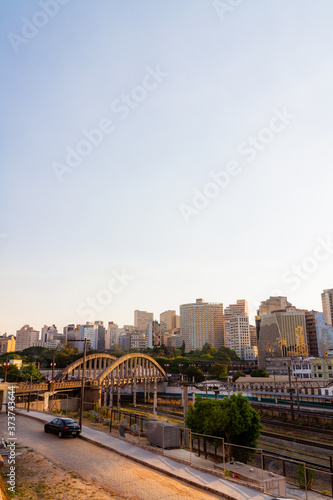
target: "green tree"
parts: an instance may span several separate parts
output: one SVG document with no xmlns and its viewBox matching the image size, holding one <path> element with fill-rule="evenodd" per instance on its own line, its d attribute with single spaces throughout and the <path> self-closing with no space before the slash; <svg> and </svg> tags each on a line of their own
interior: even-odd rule
<svg viewBox="0 0 333 500">
<path fill-rule="evenodd" d="M 253 369 L 250 374 L 251 377 L 263 377 L 268 378 L 269 376 L 269 374 L 263 369 Z"/>
<path fill-rule="evenodd" d="M 185 371 L 187 367 L 191 362 L 190 358 L 181 356 L 178 356 L 172 360 L 169 372 L 175 374 L 181 373 L 185 373 Z M 181 367 L 178 365 L 182 365 Z"/>
<path fill-rule="evenodd" d="M 7 358 L 10 359 L 22 359 L 22 357 L 16 352 L 7 352 L 9 353 L 4 353 L 0 355 L 0 360 L 1 362 L 5 362 Z"/>
<path fill-rule="evenodd" d="M 193 366 L 187 366 L 184 372 L 188 377 L 188 381 L 192 381 L 194 376 L 195 383 L 196 382 L 202 382 L 205 378 L 202 371 L 199 367 L 191 365 Z"/>
<path fill-rule="evenodd" d="M 168 358 L 164 357 L 156 357 L 154 358 L 157 363 L 165 370 L 165 365 L 168 364 L 170 365 L 170 362 Z"/>
<path fill-rule="evenodd" d="M 213 376 L 213 378 L 221 380 L 224 379 L 226 379 L 228 374 L 228 369 L 227 365 L 223 364 L 217 363 L 212 366 L 211 366 L 209 370 L 209 374 Z"/>
<path fill-rule="evenodd" d="M 233 394 L 230 399 L 216 400 L 204 400 L 201 398 L 197 398 L 194 406 L 189 408 L 185 421 L 186 425 L 192 432 L 202 434 L 224 438 L 227 445 L 226 449 L 228 460 L 232 457 L 246 459 L 251 455 L 251 450 L 244 452 L 244 448 L 231 447 L 234 445 L 239 445 L 252 448 L 256 448 L 258 444 L 258 440 L 262 426 L 260 422 L 259 414 L 252 408 L 248 400 L 240 394 Z M 214 443 L 214 438 L 210 440 Z"/>
<path fill-rule="evenodd" d="M 33 380 L 31 381 L 36 381 L 41 380 L 44 378 L 43 376 L 37 369 L 33 363 L 31 363 L 27 366 L 25 366 L 21 367 L 20 372 L 21 376 L 21 380 L 28 381 Z"/>
<path fill-rule="evenodd" d="M 32 375 L 32 381 L 36 381 L 41 380 L 44 378 L 40 372 L 37 369 L 34 364 L 31 363 L 27 366 L 23 366 L 20 368 L 17 366 L 12 364 L 8 366 L 7 373 L 7 382 L 15 382 L 30 381 Z M 0 378 L 5 379 L 5 368 L 2 366 L 0 369 Z"/>
<path fill-rule="evenodd" d="M 20 369 L 15 365 L 9 365 L 7 371 L 7 376 L 6 381 L 9 382 L 17 382 L 21 381 L 21 376 Z M 5 378 L 5 369 L 2 365 L 0 368 L 0 378 L 4 380 Z"/>
<path fill-rule="evenodd" d="M 215 352 L 216 354 L 217 350 L 212 347 L 212 345 L 206 342 L 203 346 L 201 351 L 202 355 L 208 354 L 211 355 Z"/>
<path fill-rule="evenodd" d="M 57 368 L 64 368 L 75 361 L 79 358 L 82 357 L 82 352 L 76 347 L 75 347 L 70 342 L 66 344 L 63 344 L 60 350 L 56 352 L 55 357 L 55 361 Z"/>
<path fill-rule="evenodd" d="M 236 371 L 238 372 L 234 373 L 232 379 L 234 383 L 239 377 L 245 377 L 246 375 L 242 372 L 240 371 Z"/>
</svg>

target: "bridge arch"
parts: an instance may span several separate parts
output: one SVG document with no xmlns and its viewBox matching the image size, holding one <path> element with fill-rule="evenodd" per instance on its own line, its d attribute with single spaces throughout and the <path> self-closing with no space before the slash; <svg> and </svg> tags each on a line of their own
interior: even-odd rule
<svg viewBox="0 0 333 500">
<path fill-rule="evenodd" d="M 106 353 L 95 353 L 86 356 L 86 368 L 85 366 L 86 377 L 91 378 L 96 378 L 97 374 L 101 373 L 117 359 L 116 357 Z M 76 376 L 76 371 L 78 379 L 82 376 L 83 368 L 83 357 L 72 363 L 56 375 L 55 380 L 61 380 L 70 376 Z"/>
<path fill-rule="evenodd" d="M 126 384 L 130 385 L 143 382 L 156 380 L 156 382 L 165 380 L 166 374 L 165 370 L 150 356 L 142 353 L 132 353 L 123 356 L 114 361 L 111 365 L 107 366 L 103 371 L 99 373 L 97 380 L 99 385 L 103 384 L 107 378 L 107 380 L 112 379 L 116 385 Z"/>
</svg>

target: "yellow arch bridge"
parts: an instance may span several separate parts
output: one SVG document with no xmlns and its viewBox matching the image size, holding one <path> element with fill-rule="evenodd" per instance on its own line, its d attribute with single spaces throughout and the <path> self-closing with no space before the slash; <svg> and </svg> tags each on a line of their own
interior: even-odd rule
<svg viewBox="0 0 333 500">
<path fill-rule="evenodd" d="M 113 406 L 113 399 L 116 391 L 118 398 L 118 407 L 120 404 L 120 395 L 121 389 L 127 386 L 132 386 L 134 404 L 136 404 L 136 396 L 138 385 L 143 386 L 144 397 L 145 401 L 152 388 L 154 393 L 154 404 L 157 399 L 157 384 L 166 381 L 166 373 L 162 367 L 151 357 L 145 354 L 137 353 L 128 354 L 118 358 L 106 353 L 96 353 L 85 356 L 87 358 L 80 358 L 68 366 L 56 375 L 54 381 L 29 384 L 21 383 L 16 386 L 16 393 L 19 394 L 37 392 L 55 392 L 74 389 L 82 387 L 82 378 L 85 379 L 85 395 L 84 400 L 86 403 L 101 402 L 101 394 L 103 391 L 104 397 L 104 406 L 106 406 L 108 400 L 111 407 Z"/>
</svg>

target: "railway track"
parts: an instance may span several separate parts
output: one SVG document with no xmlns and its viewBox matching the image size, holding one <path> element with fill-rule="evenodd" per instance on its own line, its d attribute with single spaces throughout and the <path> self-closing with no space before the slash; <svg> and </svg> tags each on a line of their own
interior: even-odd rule
<svg viewBox="0 0 333 500">
<path fill-rule="evenodd" d="M 283 435 L 278 433 L 274 433 L 265 431 L 261 431 L 261 436 L 270 437 L 270 438 L 279 439 L 283 441 L 289 441 L 297 444 L 301 444 L 305 446 L 314 447 L 330 450 L 333 455 L 333 445 L 327 443 L 317 442 L 310 440 L 299 438 L 291 437 L 293 436 Z"/>
<path fill-rule="evenodd" d="M 289 430 L 293 430 L 298 431 L 302 433 L 307 433 L 317 435 L 315 434 L 320 434 L 324 436 L 329 436 L 332 438 L 333 433 L 331 429 L 325 429 L 321 427 L 317 427 L 311 426 L 311 427 L 290 422 L 285 422 L 281 420 L 276 420 L 269 418 L 261 416 L 260 419 L 263 424 L 267 426 L 274 427 L 279 427 L 279 428 L 283 427 Z"/>
</svg>

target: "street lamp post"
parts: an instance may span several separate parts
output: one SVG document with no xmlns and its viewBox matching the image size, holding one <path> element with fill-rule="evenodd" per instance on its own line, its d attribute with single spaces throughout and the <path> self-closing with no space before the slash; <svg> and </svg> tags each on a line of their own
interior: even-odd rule
<svg viewBox="0 0 333 500">
<path fill-rule="evenodd" d="M 7 378 L 7 372 L 9 365 L 8 361 L 8 357 L 6 358 L 5 369 L 5 377 L 4 381 L 6 384 Z"/>
<path fill-rule="evenodd" d="M 53 358 L 53 362 L 51 362 L 50 366 L 52 370 L 51 380 L 53 381 L 54 379 L 54 369 L 56 365 L 55 360 L 55 358 Z"/>
<path fill-rule="evenodd" d="M 82 431 L 82 426 L 83 406 L 84 399 L 85 381 L 85 374 L 86 356 L 86 352 L 87 340 L 85 337 L 84 342 L 83 360 L 82 379 L 81 392 L 80 411 L 79 424 Z M 82 342 L 82 340 L 78 340 L 74 339 L 69 342 Z"/>
</svg>

